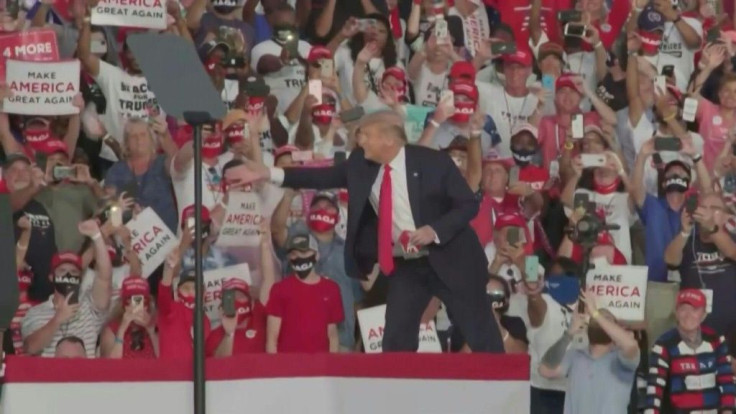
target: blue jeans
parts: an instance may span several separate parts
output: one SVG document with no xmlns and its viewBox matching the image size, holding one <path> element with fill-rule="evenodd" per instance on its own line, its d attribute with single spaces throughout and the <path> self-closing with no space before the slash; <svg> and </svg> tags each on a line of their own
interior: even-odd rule
<svg viewBox="0 0 736 414">
<path fill-rule="evenodd" d="M 565 392 L 559 391 L 539 389 L 531 386 L 531 414 L 563 414 L 565 397 Z"/>
</svg>

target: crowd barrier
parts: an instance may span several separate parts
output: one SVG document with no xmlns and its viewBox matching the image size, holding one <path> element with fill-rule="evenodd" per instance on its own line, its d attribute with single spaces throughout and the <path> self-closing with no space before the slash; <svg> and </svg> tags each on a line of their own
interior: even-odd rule
<svg viewBox="0 0 736 414">
<path fill-rule="evenodd" d="M 224 359 L 211 359 L 206 362 L 206 401 L 208 414 L 278 413 L 421 414 L 529 413 L 529 359 L 527 355 L 439 354 L 317 354 L 311 355 L 283 354 L 279 355 L 247 355 Z M 193 412 L 192 364 L 188 361 L 47 359 L 11 356 L 7 358 L 2 398 L 2 414 L 188 414 Z"/>
</svg>

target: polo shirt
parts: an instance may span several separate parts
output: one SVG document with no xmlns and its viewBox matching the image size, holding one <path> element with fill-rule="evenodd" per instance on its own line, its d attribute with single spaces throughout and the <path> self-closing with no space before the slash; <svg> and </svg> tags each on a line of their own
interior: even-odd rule
<svg viewBox="0 0 736 414">
<path fill-rule="evenodd" d="M 644 203 L 641 207 L 637 206 L 637 211 L 642 222 L 646 228 L 654 231 L 647 231 L 645 239 L 645 261 L 648 268 L 648 280 L 659 282 L 667 282 L 667 278 L 668 270 L 664 260 L 664 254 L 667 247 L 680 231 L 681 225 L 680 212 L 673 210 L 668 204 L 666 198 L 659 198 L 647 193 Z"/>
</svg>

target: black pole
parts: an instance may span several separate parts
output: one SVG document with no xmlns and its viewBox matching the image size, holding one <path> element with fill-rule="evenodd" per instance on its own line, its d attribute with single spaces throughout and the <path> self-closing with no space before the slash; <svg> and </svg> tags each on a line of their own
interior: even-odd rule
<svg viewBox="0 0 736 414">
<path fill-rule="evenodd" d="M 580 282 L 581 290 L 581 295 L 585 293 L 587 286 L 587 274 L 589 270 L 594 268 L 594 265 L 590 263 L 590 257 L 594 246 L 585 244 L 581 247 L 583 247 L 583 252 L 582 273 Z M 582 314 L 585 312 L 585 303 L 581 300 L 579 300 L 578 305 L 578 312 Z"/>
<path fill-rule="evenodd" d="M 202 236 L 202 222 L 201 218 L 202 206 L 202 158 L 201 154 L 202 142 L 202 126 L 213 121 L 209 114 L 201 112 L 185 112 L 184 117 L 187 123 L 193 127 L 194 135 L 193 145 L 194 159 L 195 228 L 194 244 L 195 252 L 195 272 L 196 276 L 195 289 L 194 336 L 194 414 L 205 414 L 205 369 L 204 346 L 204 332 L 203 321 L 205 316 L 203 302 L 204 294 Z"/>
</svg>

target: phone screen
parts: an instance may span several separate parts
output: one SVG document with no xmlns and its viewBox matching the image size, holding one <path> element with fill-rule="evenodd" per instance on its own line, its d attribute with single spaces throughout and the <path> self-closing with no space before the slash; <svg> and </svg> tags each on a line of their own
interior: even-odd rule
<svg viewBox="0 0 736 414">
<path fill-rule="evenodd" d="M 539 279 L 538 266 L 539 268 L 539 261 L 538 257 L 534 255 L 530 255 L 525 257 L 525 269 L 526 281 L 531 282 L 537 282 Z"/>
<path fill-rule="evenodd" d="M 318 79 L 309 80 L 308 89 L 309 94 L 317 99 L 317 103 L 318 105 L 322 104 L 322 81 Z"/>
<path fill-rule="evenodd" d="M 583 118 L 582 114 L 577 114 L 573 116 L 571 130 L 572 128 L 572 139 L 581 139 L 584 137 L 584 133 Z"/>
<path fill-rule="evenodd" d="M 69 299 L 68 303 L 71 305 L 78 304 L 79 302 L 79 290 L 80 288 L 78 284 L 75 288 L 71 289 L 67 292 L 67 296 L 70 292 L 71 293 L 71 297 Z"/>
<path fill-rule="evenodd" d="M 689 214 L 693 214 L 693 212 L 697 209 L 698 205 L 698 196 L 695 194 L 689 195 L 686 201 L 686 210 Z"/>
<path fill-rule="evenodd" d="M 509 245 L 516 245 L 519 243 L 520 239 L 520 228 L 516 227 L 508 227 L 507 229 L 507 233 L 506 238 Z"/>
<path fill-rule="evenodd" d="M 569 23 L 565 25 L 564 34 L 566 36 L 579 37 L 583 37 L 585 34 L 587 29 L 586 26 L 578 24 L 571 24 Z"/>
<path fill-rule="evenodd" d="M 223 314 L 227 317 L 232 317 L 236 316 L 235 295 L 236 294 L 235 290 L 229 289 L 224 291 L 223 290 L 221 303 L 222 303 Z"/>
</svg>

